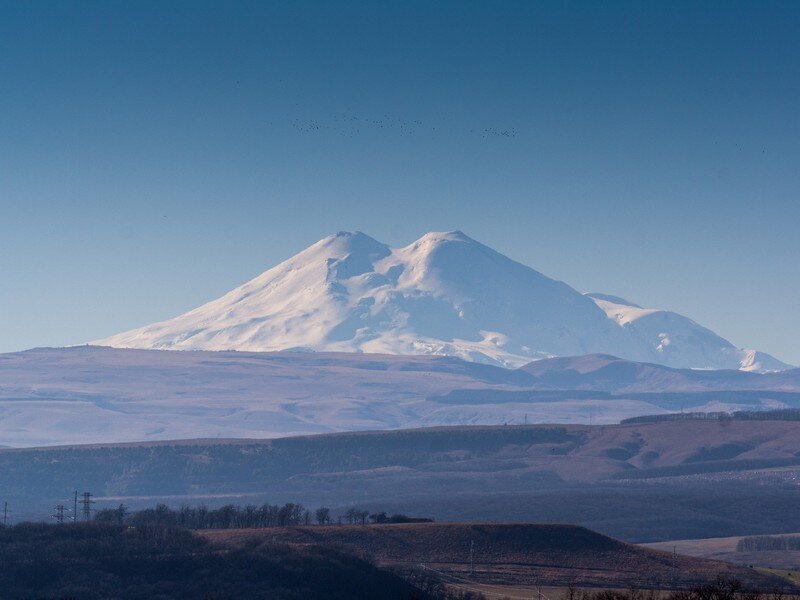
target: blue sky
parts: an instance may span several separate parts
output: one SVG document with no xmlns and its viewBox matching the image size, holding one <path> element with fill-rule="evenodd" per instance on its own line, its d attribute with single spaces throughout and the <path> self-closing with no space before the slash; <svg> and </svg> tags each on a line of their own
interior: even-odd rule
<svg viewBox="0 0 800 600">
<path fill-rule="evenodd" d="M 459 230 L 582 291 L 604 291 L 642 304 L 681 311 L 742 346 L 752 346 L 800 365 L 800 235 L 800 110 L 800 4 L 793 2 L 380 2 L 45 2 L 4 0 L 0 10 L 0 351 L 82 342 L 176 315 L 230 289 L 333 231 L 358 229 L 392 245 L 404 245 L 430 230 Z"/>
</svg>

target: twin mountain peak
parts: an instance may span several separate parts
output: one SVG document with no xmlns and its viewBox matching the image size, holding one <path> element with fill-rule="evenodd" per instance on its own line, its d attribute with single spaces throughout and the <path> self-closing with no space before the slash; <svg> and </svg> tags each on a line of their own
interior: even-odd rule
<svg viewBox="0 0 800 600">
<path fill-rule="evenodd" d="M 790 366 L 765 353 L 740 348 L 688 318 L 671 311 L 645 308 L 608 294 L 582 294 L 565 283 L 550 278 L 487 247 L 459 231 L 429 233 L 404 248 L 392 248 L 361 232 L 340 232 L 327 237 L 217 299 L 177 317 L 106 338 L 90 344 L 128 348 L 181 350 L 318 351 L 452 355 L 466 360 L 516 367 L 541 358 L 601 353 L 679 368 L 773 371 Z"/>
</svg>

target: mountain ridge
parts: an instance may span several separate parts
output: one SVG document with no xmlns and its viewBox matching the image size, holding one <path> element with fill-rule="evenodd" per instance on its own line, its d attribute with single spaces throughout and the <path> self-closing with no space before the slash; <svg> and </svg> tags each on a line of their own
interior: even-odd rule
<svg viewBox="0 0 800 600">
<path fill-rule="evenodd" d="M 532 375 L 539 386 L 552 386 L 557 389 L 604 391 L 614 393 L 653 392 L 747 391 L 751 390 L 794 391 L 800 379 L 800 369 L 788 369 L 783 371 L 763 373 L 731 369 L 721 370 L 678 369 L 654 363 L 636 362 L 605 354 L 592 354 L 573 357 L 561 357 L 532 362 L 517 369 Z"/>
<path fill-rule="evenodd" d="M 764 374 L 736 371 L 679 370 L 598 356 L 546 359 L 516 370 L 444 356 L 405 356 L 358 353 L 272 353 L 144 350 L 84 346 L 0 354 L 0 439 L 10 447 L 117 441 L 145 441 L 199 437 L 278 437 L 342 431 L 509 423 L 617 423 L 622 419 L 684 410 L 691 412 L 800 408 L 800 369 Z"/>
<path fill-rule="evenodd" d="M 738 348 L 717 334 L 674 312 L 640 307 L 620 298 L 604 294 L 583 294 L 566 284 L 515 261 L 458 231 L 430 232 L 403 248 L 392 248 L 361 232 L 335 232 L 217 299 L 173 318 L 91 342 L 95 345 L 129 348 L 182 350 L 325 351 L 382 353 L 402 355 L 439 354 L 508 367 L 519 367 L 532 360 L 561 356 L 601 353 L 682 368 L 732 368 L 761 371 L 782 370 L 790 366 L 767 354 Z"/>
</svg>

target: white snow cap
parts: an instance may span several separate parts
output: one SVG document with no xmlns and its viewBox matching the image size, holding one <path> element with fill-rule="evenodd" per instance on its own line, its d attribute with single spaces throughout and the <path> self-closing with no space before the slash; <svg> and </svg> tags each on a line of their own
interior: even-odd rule
<svg viewBox="0 0 800 600">
<path fill-rule="evenodd" d="M 439 354 L 513 367 L 544 357 L 601 353 L 676 367 L 781 370 L 790 366 L 766 354 L 739 348 L 691 320 L 672 312 L 640 307 L 615 296 L 583 293 L 508 258 L 459 231 L 428 233 L 404 248 L 392 248 L 359 231 L 335 233 L 212 302 L 174 318 L 89 343 L 93 344 L 140 349 L 277 351 L 282 350 L 370 352 L 397 354 Z"/>
</svg>

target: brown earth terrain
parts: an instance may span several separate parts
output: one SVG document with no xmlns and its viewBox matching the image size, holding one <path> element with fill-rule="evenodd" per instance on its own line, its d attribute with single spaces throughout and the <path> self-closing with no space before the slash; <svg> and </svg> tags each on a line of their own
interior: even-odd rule
<svg viewBox="0 0 800 600">
<path fill-rule="evenodd" d="M 419 568 L 428 569 L 455 583 L 489 586 L 532 586 L 635 587 L 661 589 L 683 587 L 711 580 L 720 575 L 737 578 L 750 585 L 768 588 L 787 585 L 776 577 L 748 568 L 721 562 L 670 553 L 625 543 L 578 526 L 550 524 L 489 524 L 428 523 L 422 524 L 368 525 L 342 525 L 205 531 L 201 533 L 218 544 L 235 547 L 266 540 L 279 544 L 302 545 L 324 545 L 342 548 L 371 558 L 381 565 L 389 565 L 399 568 Z"/>
<path fill-rule="evenodd" d="M 645 547 L 670 552 L 674 549 L 680 554 L 714 560 L 724 561 L 736 564 L 790 571 L 800 571 L 800 551 L 794 550 L 737 551 L 737 545 L 744 536 L 730 536 L 732 537 L 713 538 L 690 540 L 678 540 L 641 544 Z M 800 536 L 796 533 L 781 535 L 794 536 Z M 794 573 L 795 577 L 800 577 L 800 573 Z"/>
</svg>

